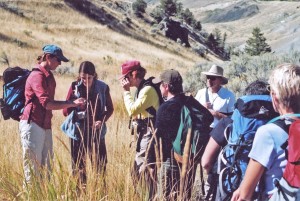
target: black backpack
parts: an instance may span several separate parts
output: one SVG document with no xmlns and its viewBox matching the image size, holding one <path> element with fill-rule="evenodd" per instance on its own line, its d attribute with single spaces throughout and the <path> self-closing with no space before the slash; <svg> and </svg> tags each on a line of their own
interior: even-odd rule
<svg viewBox="0 0 300 201">
<path fill-rule="evenodd" d="M 213 121 L 213 117 L 209 111 L 203 106 L 192 96 L 187 96 L 185 101 L 182 106 L 181 113 L 181 118 L 180 123 L 175 140 L 173 141 L 174 157 L 178 162 L 182 163 L 182 159 L 184 152 L 184 147 L 188 138 L 189 133 L 190 131 L 190 153 L 192 158 L 196 163 L 200 162 L 202 156 L 209 139 L 210 125 Z"/>
<path fill-rule="evenodd" d="M 4 120 L 8 120 L 10 118 L 17 121 L 20 121 L 20 116 L 23 112 L 25 105 L 25 93 L 24 95 L 26 81 L 31 71 L 17 66 L 18 67 L 10 67 L 6 69 L 3 73 L 3 78 L 4 82 L 3 89 L 3 97 L 0 101 L 1 112 L 4 119 Z M 32 100 L 27 103 L 27 104 L 31 102 L 32 102 Z M 35 70 L 40 70 L 38 69 L 32 69 Z"/>
<path fill-rule="evenodd" d="M 149 78 L 143 82 L 141 86 L 137 89 L 136 97 L 137 97 L 141 89 L 146 86 L 150 86 L 154 88 L 159 98 L 159 101 L 160 105 L 164 102 L 164 98 L 163 100 L 162 95 L 160 89 L 160 82 L 159 84 L 155 84 L 151 81 L 155 78 L 153 77 L 151 77 Z M 146 109 L 146 111 L 150 114 L 154 116 L 156 116 L 156 111 L 152 106 Z"/>
</svg>

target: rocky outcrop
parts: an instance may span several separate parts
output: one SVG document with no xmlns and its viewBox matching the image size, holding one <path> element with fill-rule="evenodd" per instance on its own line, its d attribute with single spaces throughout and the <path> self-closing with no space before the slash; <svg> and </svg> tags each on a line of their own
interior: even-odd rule
<svg viewBox="0 0 300 201">
<path fill-rule="evenodd" d="M 216 9 L 212 11 L 209 11 L 207 17 L 202 20 L 202 22 L 207 23 L 216 23 L 233 21 L 253 16 L 259 12 L 259 9 L 257 5 L 250 1 L 251 2 L 245 1 L 243 1 L 238 3 L 222 9 Z"/>
<path fill-rule="evenodd" d="M 188 47 L 190 47 L 189 40 L 188 42 L 189 34 L 189 30 L 181 24 L 181 22 L 173 20 L 174 19 L 168 18 L 166 18 L 162 20 L 159 25 L 160 29 L 165 36 L 175 41 L 179 42 L 185 46 Z"/>
</svg>

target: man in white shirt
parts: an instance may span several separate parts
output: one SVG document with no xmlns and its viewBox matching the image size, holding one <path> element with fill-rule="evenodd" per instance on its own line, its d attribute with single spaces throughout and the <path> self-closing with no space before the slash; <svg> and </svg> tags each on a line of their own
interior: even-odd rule
<svg viewBox="0 0 300 201">
<path fill-rule="evenodd" d="M 202 72 L 202 74 L 206 75 L 207 83 L 207 88 L 200 89 L 197 94 L 195 98 L 197 100 L 204 106 L 208 109 L 214 117 L 214 120 L 211 126 L 213 129 L 215 126 L 221 118 L 225 117 L 232 114 L 234 107 L 235 99 L 235 95 L 230 91 L 222 86 L 228 83 L 228 79 L 223 76 L 223 68 L 219 66 L 215 65 L 213 65 L 208 72 Z"/>
<path fill-rule="evenodd" d="M 213 65 L 208 72 L 202 72 L 202 74 L 206 75 L 207 83 L 207 87 L 199 90 L 196 95 L 195 99 L 201 103 L 205 107 L 210 111 L 214 118 L 214 120 L 210 127 L 213 128 L 216 126 L 220 119 L 231 115 L 234 109 L 235 99 L 235 95 L 231 91 L 221 86 L 228 83 L 228 79 L 223 76 L 223 68 L 217 65 Z M 213 190 L 214 186 L 213 185 L 213 181 L 215 177 L 216 173 L 212 171 L 208 173 L 207 181 L 206 179 L 204 190 L 206 195 Z M 214 198 L 209 196 L 205 199 L 211 200 Z"/>
</svg>

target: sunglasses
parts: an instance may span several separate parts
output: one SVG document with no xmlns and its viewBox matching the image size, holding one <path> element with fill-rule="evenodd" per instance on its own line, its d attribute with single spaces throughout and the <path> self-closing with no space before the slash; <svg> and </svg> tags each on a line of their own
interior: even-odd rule
<svg viewBox="0 0 300 201">
<path fill-rule="evenodd" d="M 216 80 L 218 77 L 216 76 L 206 76 L 206 78 L 211 80 L 212 81 Z"/>
<path fill-rule="evenodd" d="M 271 89 L 270 85 L 267 85 L 267 91 L 270 92 L 271 92 Z"/>
<path fill-rule="evenodd" d="M 55 56 L 57 60 L 57 62 L 61 62 L 61 58 L 60 60 L 59 58 Z"/>
</svg>

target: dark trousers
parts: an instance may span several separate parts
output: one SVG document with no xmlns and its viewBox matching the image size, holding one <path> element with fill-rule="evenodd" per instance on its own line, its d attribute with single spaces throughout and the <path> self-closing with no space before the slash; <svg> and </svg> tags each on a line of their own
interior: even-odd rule
<svg viewBox="0 0 300 201">
<path fill-rule="evenodd" d="M 71 140 L 71 146 L 72 166 L 73 174 L 79 174 L 80 179 L 82 183 L 86 183 L 86 160 L 89 158 L 97 172 L 101 173 L 105 173 L 106 169 L 107 157 L 107 152 L 106 147 L 105 138 L 101 139 L 98 137 L 95 139 L 84 139 L 84 140 L 80 138 L 79 140 Z"/>
</svg>

